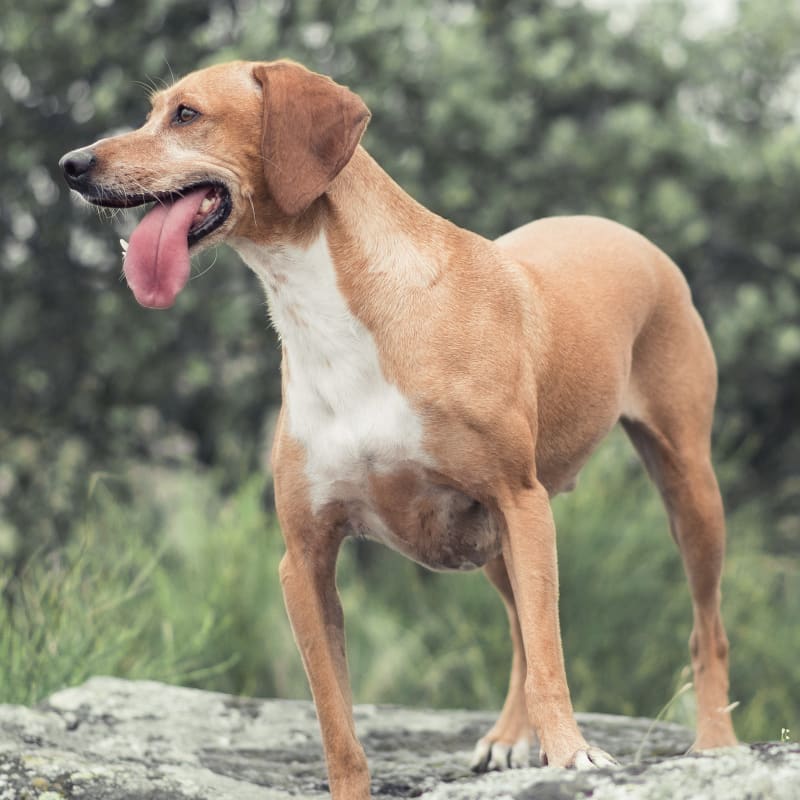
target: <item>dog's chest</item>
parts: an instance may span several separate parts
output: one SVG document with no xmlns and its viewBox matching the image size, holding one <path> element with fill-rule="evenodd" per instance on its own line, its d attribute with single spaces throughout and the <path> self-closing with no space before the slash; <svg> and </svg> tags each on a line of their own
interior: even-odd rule
<svg viewBox="0 0 800 800">
<path fill-rule="evenodd" d="M 442 484 L 432 457 L 423 449 L 423 420 L 396 386 L 385 378 L 373 336 L 351 312 L 338 284 L 326 242 L 323 237 L 306 251 L 283 248 L 268 252 L 244 242 L 238 250 L 263 281 L 269 298 L 271 316 L 285 347 L 284 406 L 289 434 L 304 447 L 304 470 L 309 486 L 312 511 L 321 511 L 331 503 L 344 513 L 351 532 L 372 537 L 434 569 L 470 569 L 484 564 L 499 553 L 499 523 L 491 511 L 455 487 Z"/>
<path fill-rule="evenodd" d="M 353 315 L 337 285 L 336 273 L 323 236 L 305 252 L 286 247 L 271 253 L 269 259 L 244 257 L 261 278 L 267 292 L 272 319 L 286 351 L 284 401 L 289 432 L 305 449 L 305 468 L 315 509 L 333 500 L 369 503 L 367 488 L 370 473 L 383 473 L 405 464 L 427 465 L 429 461 L 422 448 L 422 422 L 400 390 L 383 375 L 375 342 L 366 327 Z"/>
<path fill-rule="evenodd" d="M 318 508 L 330 500 L 365 500 L 369 475 L 373 472 L 385 472 L 405 462 L 423 462 L 422 427 L 419 419 L 399 390 L 384 379 L 370 335 L 356 323 L 332 332 L 326 348 L 318 347 L 303 354 L 300 347 L 287 345 L 288 376 L 285 393 L 288 427 L 292 436 L 303 445 L 306 456 L 305 468 L 311 489 L 312 503 Z"/>
</svg>

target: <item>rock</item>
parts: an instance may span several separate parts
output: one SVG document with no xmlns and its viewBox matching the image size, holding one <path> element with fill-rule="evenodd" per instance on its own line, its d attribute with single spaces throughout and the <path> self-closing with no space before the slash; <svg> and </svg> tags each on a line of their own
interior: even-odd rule
<svg viewBox="0 0 800 800">
<path fill-rule="evenodd" d="M 302 701 L 248 699 L 153 683 L 95 677 L 82 686 L 58 692 L 34 709 L 0 705 L 0 800 L 226 800 L 277 800 L 326 797 L 328 785 L 313 705 Z M 477 776 L 467 770 L 474 741 L 492 724 L 494 715 L 486 712 L 430 711 L 378 706 L 358 706 L 355 720 L 371 764 L 374 798 L 420 797 L 429 800 L 566 800 L 570 798 L 622 799 L 737 798 L 780 800 L 800 797 L 800 748 L 797 744 L 740 746 L 711 754 L 682 756 L 691 742 L 691 733 L 680 726 L 605 715 L 578 715 L 588 739 L 619 757 L 624 766 L 618 770 L 585 773 L 547 768 L 535 768 Z"/>
</svg>

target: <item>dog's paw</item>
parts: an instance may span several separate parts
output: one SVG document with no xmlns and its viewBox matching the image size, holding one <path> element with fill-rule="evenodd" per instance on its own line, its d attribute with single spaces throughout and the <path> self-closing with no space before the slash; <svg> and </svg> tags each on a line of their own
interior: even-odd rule
<svg viewBox="0 0 800 800">
<path fill-rule="evenodd" d="M 521 768 L 529 766 L 530 752 L 530 741 L 526 738 L 521 738 L 512 744 L 493 740 L 487 736 L 477 742 L 472 756 L 470 768 L 474 772 L 479 773 L 491 771 L 501 771 L 509 769 Z"/>
<path fill-rule="evenodd" d="M 581 771 L 597 769 L 603 769 L 614 768 L 620 766 L 618 761 L 612 756 L 599 748 L 591 746 L 587 746 L 576 751 L 571 757 L 561 764 L 551 762 L 545 752 L 540 751 L 540 759 L 542 766 L 549 765 L 575 769 Z"/>
</svg>

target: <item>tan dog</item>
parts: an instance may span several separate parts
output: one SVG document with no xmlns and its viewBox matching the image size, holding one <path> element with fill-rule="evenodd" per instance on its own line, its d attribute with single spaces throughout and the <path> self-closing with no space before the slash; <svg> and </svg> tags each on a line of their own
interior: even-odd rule
<svg viewBox="0 0 800 800">
<path fill-rule="evenodd" d="M 714 357 L 685 280 L 669 258 L 643 237 L 614 223 L 594 218 L 554 218 L 533 222 L 493 242 L 455 226 L 418 205 L 358 146 L 370 114 L 358 95 L 294 63 L 235 63 L 195 72 L 156 96 L 144 127 L 68 154 L 60 161 L 70 185 L 96 205 L 124 207 L 157 201 L 131 237 L 124 274 L 141 304 L 168 307 L 189 276 L 189 256 L 223 240 L 233 246 L 262 280 L 283 346 L 283 405 L 273 451 L 276 503 L 287 547 L 280 571 L 286 604 L 316 703 L 334 798 L 368 798 L 368 765 L 354 730 L 340 602 L 334 580 L 337 551 L 347 535 L 370 536 L 435 570 L 483 569 L 506 603 L 514 648 L 509 694 L 498 722 L 476 746 L 476 770 L 523 764 L 532 730 L 538 737 L 544 764 L 583 767 L 611 765 L 614 759 L 587 744 L 575 721 L 565 674 L 559 630 L 556 549 L 550 497 L 569 488 L 597 443 L 620 420 L 662 494 L 688 577 L 695 615 L 690 645 L 698 703 L 697 748 L 718 747 L 736 742 L 728 711 L 727 643 L 720 614 L 720 578 L 724 548 L 724 514 L 708 448 L 717 380 Z"/>
</svg>

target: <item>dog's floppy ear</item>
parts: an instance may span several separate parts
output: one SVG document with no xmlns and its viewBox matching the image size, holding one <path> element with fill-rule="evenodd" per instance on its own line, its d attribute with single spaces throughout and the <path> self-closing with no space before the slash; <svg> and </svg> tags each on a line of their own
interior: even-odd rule
<svg viewBox="0 0 800 800">
<path fill-rule="evenodd" d="M 255 65 L 252 73 L 263 89 L 262 152 L 267 185 L 278 207 L 286 214 L 293 216 L 302 212 L 325 191 L 331 182 L 351 158 L 371 114 L 359 96 L 332 80 L 291 62 L 275 62 Z"/>
</svg>

